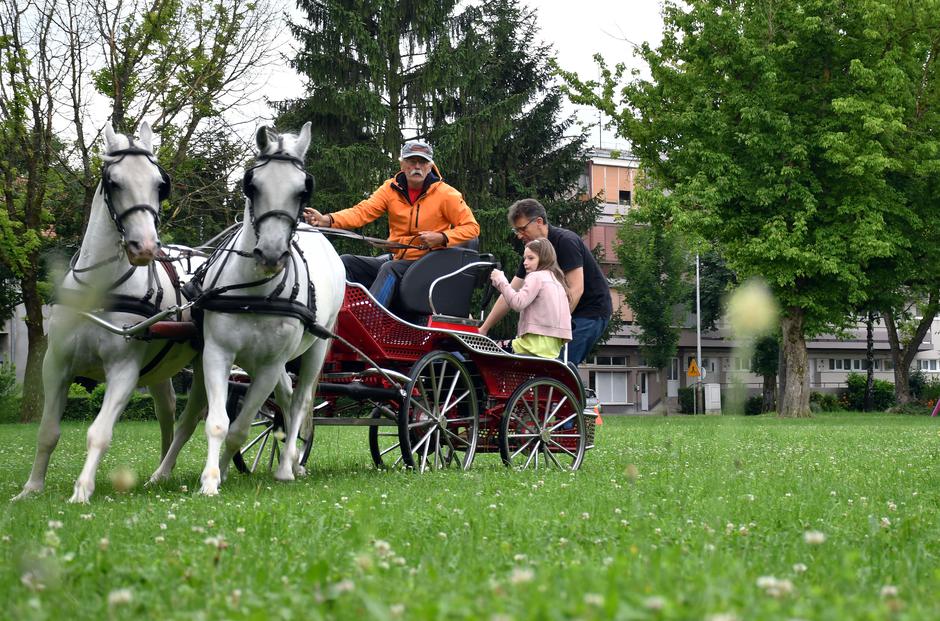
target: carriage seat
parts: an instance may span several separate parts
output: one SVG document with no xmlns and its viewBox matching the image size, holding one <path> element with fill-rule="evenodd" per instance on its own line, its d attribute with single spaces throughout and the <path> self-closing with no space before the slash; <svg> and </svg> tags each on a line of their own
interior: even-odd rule
<svg viewBox="0 0 940 621">
<path fill-rule="evenodd" d="M 429 316 L 435 315 L 434 319 L 444 319 L 445 323 L 466 324 L 471 313 L 471 301 L 474 290 L 487 282 L 490 272 L 495 266 L 492 255 L 478 253 L 478 240 L 474 239 L 463 246 L 456 246 L 430 252 L 410 266 L 400 282 L 395 312 L 404 318 L 421 323 L 425 323 Z M 488 264 L 457 271 L 469 265 L 482 262 Z M 433 309 L 429 296 L 433 284 Z"/>
</svg>

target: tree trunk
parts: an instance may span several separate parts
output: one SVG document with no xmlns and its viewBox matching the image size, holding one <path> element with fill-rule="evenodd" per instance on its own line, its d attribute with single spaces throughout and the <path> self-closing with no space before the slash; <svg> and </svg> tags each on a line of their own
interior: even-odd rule
<svg viewBox="0 0 940 621">
<path fill-rule="evenodd" d="M 778 397 L 776 406 L 778 413 L 782 415 L 783 411 L 783 401 L 782 396 L 786 393 L 787 379 L 787 362 L 784 348 L 780 346 L 779 353 L 778 381 L 779 385 L 777 393 Z"/>
<path fill-rule="evenodd" d="M 24 373 L 23 396 L 19 413 L 20 422 L 30 422 L 36 420 L 41 416 L 44 396 L 42 378 L 42 363 L 46 347 L 46 337 L 44 331 L 42 311 L 42 300 L 37 287 L 37 273 L 36 269 L 30 269 L 21 281 L 22 295 L 25 308 L 28 345 L 26 367 Z"/>
<path fill-rule="evenodd" d="M 867 332 L 866 339 L 867 346 L 866 353 L 866 386 L 864 400 L 864 411 L 868 412 L 874 410 L 873 395 L 874 377 L 873 362 L 874 358 L 873 345 L 873 324 L 874 318 L 873 313 L 869 310 L 866 320 L 866 328 Z"/>
<path fill-rule="evenodd" d="M 767 374 L 763 376 L 762 399 L 762 406 L 761 411 L 764 413 L 774 411 L 776 406 L 775 399 L 776 375 Z"/>
<path fill-rule="evenodd" d="M 908 404 L 911 400 L 909 380 L 911 364 L 937 313 L 940 308 L 940 292 L 934 291 L 929 294 L 927 303 L 921 310 L 922 318 L 918 324 L 910 341 L 902 345 L 900 340 L 893 310 L 889 309 L 882 312 L 887 330 L 894 370 L 896 400 L 898 405 Z"/>
<path fill-rule="evenodd" d="M 809 405 L 809 392 L 807 383 L 808 359 L 805 339 L 803 331 L 804 327 L 804 312 L 802 308 L 796 307 L 789 307 L 782 321 L 782 328 L 783 336 L 782 341 L 785 364 L 786 385 L 781 400 L 780 417 L 791 417 L 798 418 L 811 416 Z"/>
<path fill-rule="evenodd" d="M 659 370 L 659 378 L 661 394 L 661 401 L 663 409 L 663 416 L 669 416 L 668 387 L 668 367 L 664 367 Z"/>
</svg>

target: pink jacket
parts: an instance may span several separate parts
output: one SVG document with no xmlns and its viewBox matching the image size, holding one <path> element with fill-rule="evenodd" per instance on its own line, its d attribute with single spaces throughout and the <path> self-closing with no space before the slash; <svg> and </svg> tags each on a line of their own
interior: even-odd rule
<svg viewBox="0 0 940 621">
<path fill-rule="evenodd" d="M 508 281 L 502 279 L 498 285 L 498 289 L 510 307 L 520 313 L 520 317 L 517 332 L 520 336 L 529 333 L 556 337 L 571 341 L 571 318 L 568 300 L 564 288 L 547 270 L 537 270 L 526 275 L 523 286 L 517 291 L 513 290 Z"/>
</svg>

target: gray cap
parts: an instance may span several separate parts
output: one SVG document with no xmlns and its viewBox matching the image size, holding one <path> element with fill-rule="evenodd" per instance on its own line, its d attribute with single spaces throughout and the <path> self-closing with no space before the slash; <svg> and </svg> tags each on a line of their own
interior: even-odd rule
<svg viewBox="0 0 940 621">
<path fill-rule="evenodd" d="M 433 148 L 426 142 L 418 140 L 407 141 L 402 147 L 400 157 L 401 161 L 402 160 L 415 156 L 421 157 L 433 163 Z"/>
</svg>

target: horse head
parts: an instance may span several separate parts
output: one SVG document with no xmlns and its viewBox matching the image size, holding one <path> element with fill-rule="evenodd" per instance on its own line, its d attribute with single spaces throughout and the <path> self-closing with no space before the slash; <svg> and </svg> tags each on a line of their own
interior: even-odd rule
<svg viewBox="0 0 940 621">
<path fill-rule="evenodd" d="M 104 127 L 104 147 L 101 188 L 105 204 L 119 234 L 129 262 L 133 265 L 146 265 L 152 262 L 160 244 L 157 231 L 161 202 L 169 197 L 171 181 L 168 174 L 157 162 L 153 154 L 151 129 L 145 121 L 141 126 L 139 139 L 135 141 L 132 137 L 117 134 L 109 124 Z"/>
<path fill-rule="evenodd" d="M 246 170 L 243 182 L 243 190 L 246 197 L 248 219 L 255 235 L 256 243 L 253 254 L 261 270 L 268 273 L 275 273 L 283 269 L 288 259 L 291 241 L 313 189 L 313 177 L 304 169 L 304 157 L 309 146 L 311 137 L 311 122 L 306 122 L 298 135 L 280 134 L 264 126 L 258 129 L 255 139 L 260 153 L 254 166 Z"/>
</svg>

